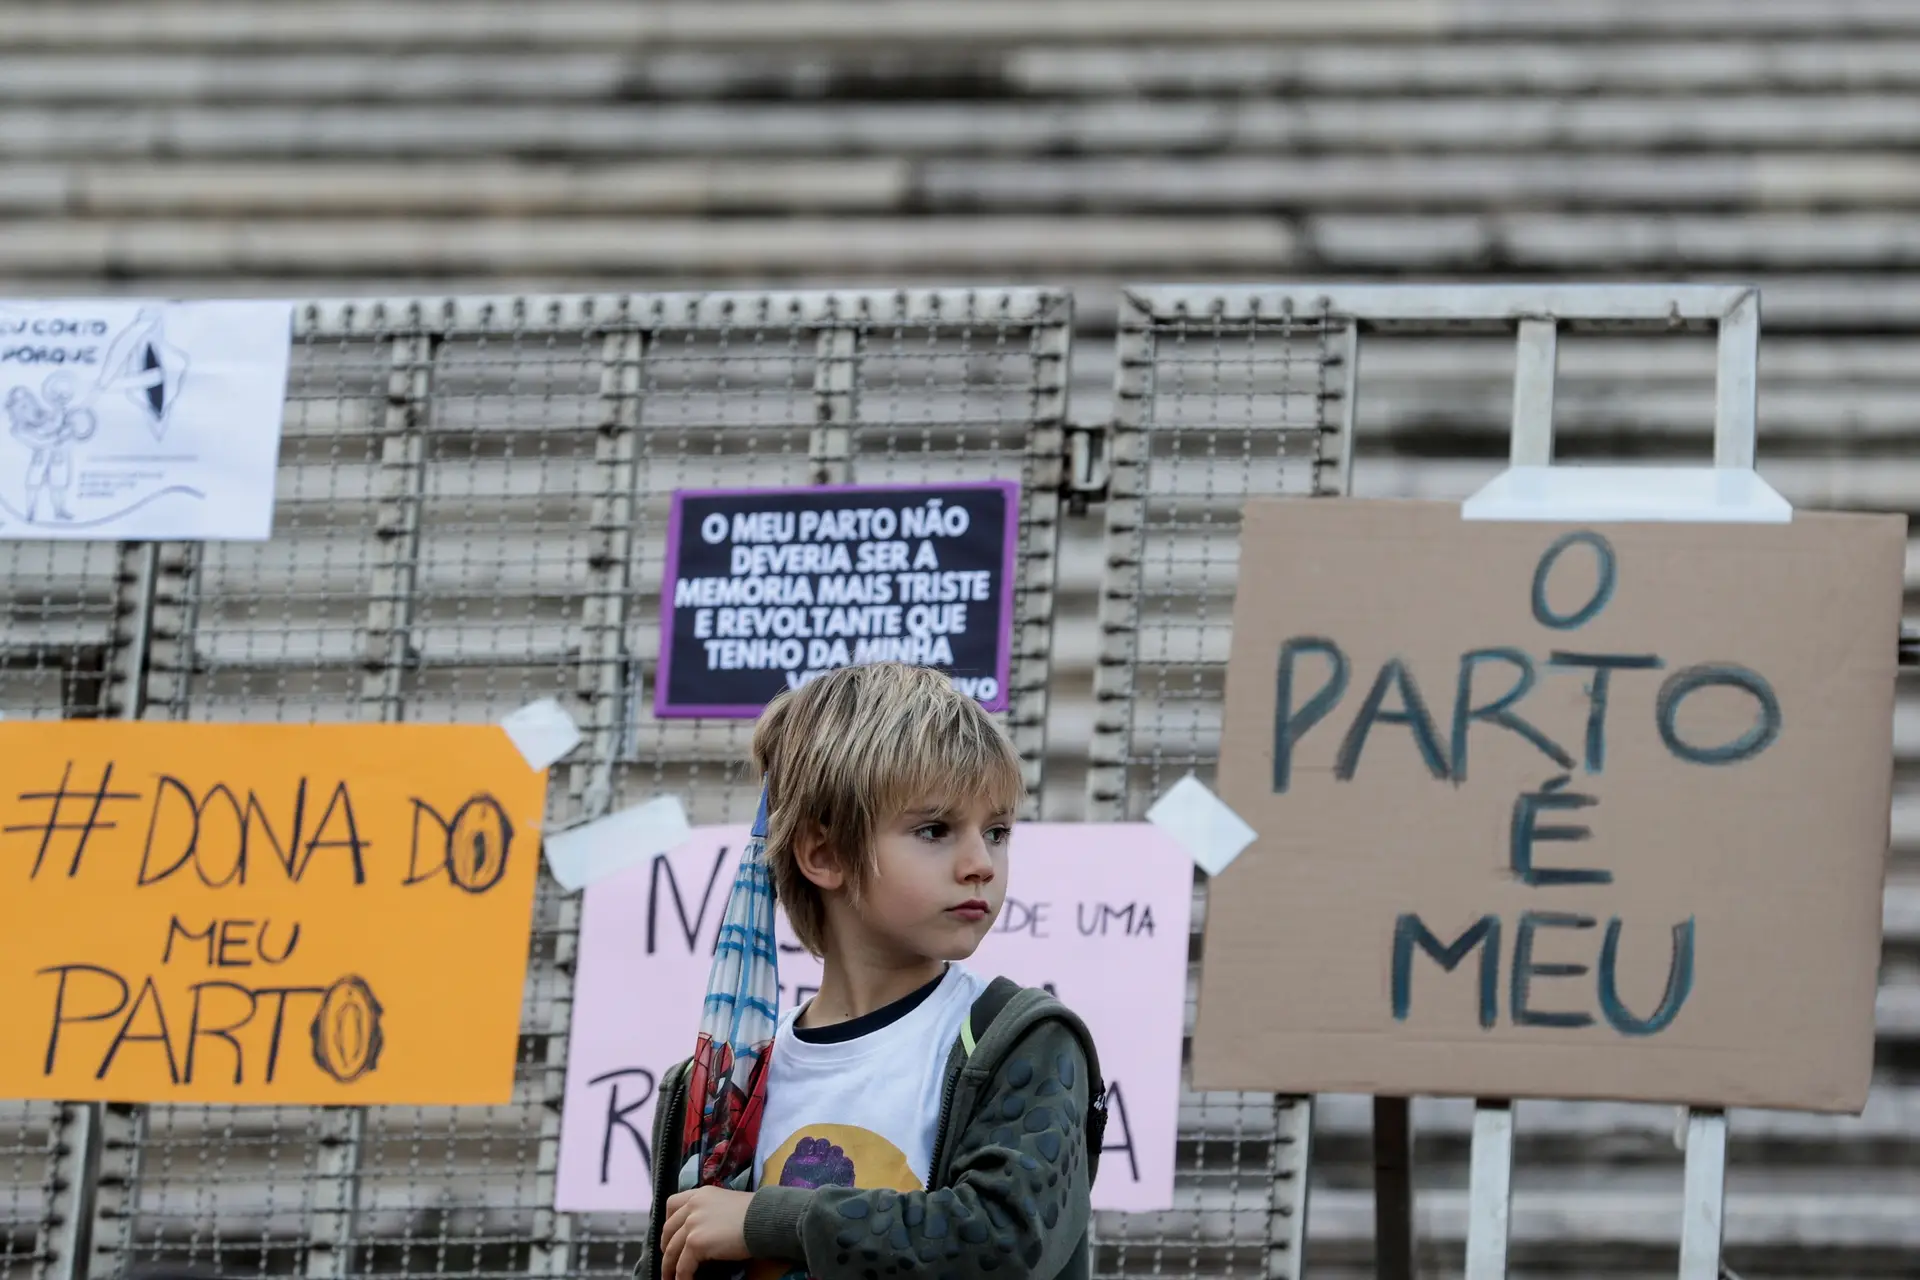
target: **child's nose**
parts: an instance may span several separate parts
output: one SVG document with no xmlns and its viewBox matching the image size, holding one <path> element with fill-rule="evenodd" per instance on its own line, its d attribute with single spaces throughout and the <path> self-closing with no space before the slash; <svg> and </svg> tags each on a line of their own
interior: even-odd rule
<svg viewBox="0 0 1920 1280">
<path fill-rule="evenodd" d="M 976 833 L 962 840 L 959 855 L 959 866 L 960 876 L 963 880 L 992 879 L 993 867 L 991 853 L 983 834 Z"/>
</svg>

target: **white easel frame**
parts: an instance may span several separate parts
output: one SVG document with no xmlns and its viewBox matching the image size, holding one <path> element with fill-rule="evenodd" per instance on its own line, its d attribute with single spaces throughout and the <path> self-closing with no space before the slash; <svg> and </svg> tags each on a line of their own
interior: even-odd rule
<svg viewBox="0 0 1920 1280">
<path fill-rule="evenodd" d="M 1478 1099 L 1472 1130 L 1466 1280 L 1503 1280 L 1506 1275 L 1511 1203 L 1514 1108 L 1507 1100 Z M 1693 1109 L 1687 1115 L 1679 1280 L 1719 1280 L 1722 1270 L 1727 1120 L 1724 1111 Z M 1752 469 L 1756 455 L 1759 301 L 1757 291 L 1748 290 L 1718 317 L 1714 467 Z M 1554 400 L 1560 316 L 1525 318 L 1518 323 L 1510 460 L 1514 466 L 1544 466 L 1552 464 Z"/>
</svg>

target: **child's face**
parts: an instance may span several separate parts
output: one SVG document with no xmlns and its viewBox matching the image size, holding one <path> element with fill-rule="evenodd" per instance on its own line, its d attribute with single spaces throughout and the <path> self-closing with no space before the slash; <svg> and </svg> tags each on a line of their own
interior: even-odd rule
<svg viewBox="0 0 1920 1280">
<path fill-rule="evenodd" d="M 993 925 L 1005 899 L 1012 817 L 976 801 L 962 804 L 930 803 L 894 816 L 876 830 L 876 870 L 864 887 L 857 916 L 876 944 L 913 957 L 942 960 L 963 960 L 971 955 Z"/>
</svg>

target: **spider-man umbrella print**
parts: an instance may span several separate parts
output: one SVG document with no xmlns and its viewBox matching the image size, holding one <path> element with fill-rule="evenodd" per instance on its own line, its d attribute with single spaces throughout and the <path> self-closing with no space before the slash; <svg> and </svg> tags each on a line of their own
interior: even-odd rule
<svg viewBox="0 0 1920 1280">
<path fill-rule="evenodd" d="M 691 1070 L 685 1144 L 690 1156 L 679 1186 L 716 1185 L 747 1191 L 764 1105 L 764 1082 L 777 1022 L 778 984 L 774 894 L 766 857 L 767 799 L 763 788 L 755 821 L 728 898 L 710 974 Z"/>
</svg>

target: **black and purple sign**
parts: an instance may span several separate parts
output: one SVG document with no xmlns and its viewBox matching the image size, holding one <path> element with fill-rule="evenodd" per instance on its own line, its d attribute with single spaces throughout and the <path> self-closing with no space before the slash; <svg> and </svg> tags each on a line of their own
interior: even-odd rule
<svg viewBox="0 0 1920 1280">
<path fill-rule="evenodd" d="M 1015 560 L 1018 543 L 1018 483 L 991 481 L 954 484 L 675 491 L 668 534 L 655 710 L 659 717 L 754 718 L 777 693 L 840 666 L 894 660 L 942 670 L 989 711 L 1006 709 L 1010 674 Z"/>
</svg>

